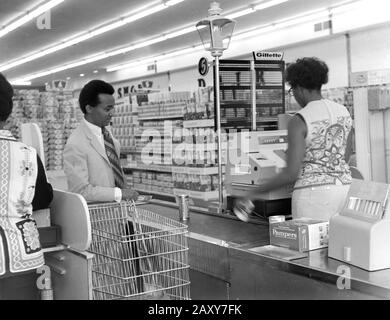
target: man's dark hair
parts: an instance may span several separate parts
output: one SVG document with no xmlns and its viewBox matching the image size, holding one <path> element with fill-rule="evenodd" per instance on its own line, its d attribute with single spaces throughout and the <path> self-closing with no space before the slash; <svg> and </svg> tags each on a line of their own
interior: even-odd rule
<svg viewBox="0 0 390 320">
<path fill-rule="evenodd" d="M 326 84 L 328 81 L 328 75 L 329 69 L 326 63 L 317 58 L 313 57 L 305 57 L 297 60 L 296 62 L 289 64 L 286 70 L 286 80 L 292 88 L 296 88 L 298 86 L 311 90 L 320 90 L 323 84 Z"/>
<path fill-rule="evenodd" d="M 6 121 L 11 113 L 12 112 L 13 104 L 12 98 L 14 94 L 14 93 L 13 89 L 11 85 L 4 76 L 4 75 L 0 73 L 0 121 Z"/>
<path fill-rule="evenodd" d="M 100 80 L 92 80 L 83 87 L 80 93 L 79 98 L 79 104 L 81 109 L 84 114 L 86 114 L 86 106 L 89 105 L 93 107 L 97 106 L 100 102 L 98 96 L 100 94 L 108 94 L 112 95 L 115 91 L 113 87 L 108 83 L 104 81 Z"/>
</svg>

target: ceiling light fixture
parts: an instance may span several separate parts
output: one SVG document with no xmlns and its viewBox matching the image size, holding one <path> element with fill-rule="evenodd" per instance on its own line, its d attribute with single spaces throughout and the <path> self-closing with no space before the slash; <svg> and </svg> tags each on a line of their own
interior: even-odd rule
<svg viewBox="0 0 390 320">
<path fill-rule="evenodd" d="M 130 52 L 137 49 L 141 48 L 170 39 L 175 33 L 183 35 L 185 31 L 190 32 L 194 27 L 187 27 L 176 31 L 165 34 L 159 37 L 135 44 L 130 45 L 125 47 L 108 52 L 101 52 L 91 57 L 87 57 L 77 61 L 73 62 L 44 71 L 32 74 L 21 80 L 28 81 L 48 75 L 53 74 L 97 61 L 110 57 Z M 276 23 L 264 25 L 262 27 L 243 32 L 238 35 L 233 36 L 233 39 L 237 40 L 261 33 L 274 30 L 276 25 Z M 296 24 L 303 20 L 307 14 L 313 14 L 313 10 L 298 16 L 291 17 L 277 21 L 280 25 L 283 21 L 286 24 Z M 327 12 L 332 9 L 344 5 L 363 0 L 351 0 L 349 1 L 343 1 L 328 8 L 320 10 L 327 10 Z M 292 18 L 293 18 L 302 20 L 293 22 Z"/>
<path fill-rule="evenodd" d="M 261 10 L 275 6 L 286 2 L 290 0 L 272 0 L 263 3 L 263 2 L 254 6 L 253 9 L 256 11 Z"/>
<path fill-rule="evenodd" d="M 12 22 L 5 26 L 0 29 L 0 38 L 1 38 L 12 31 L 20 27 L 35 18 L 40 16 L 42 14 L 53 8 L 63 2 L 65 1 L 63 0 L 52 0 L 50 1 L 40 5 L 36 8 L 31 10 L 27 10 L 26 14 L 20 17 L 18 17 L 12 20 Z"/>
<path fill-rule="evenodd" d="M 106 70 L 107 72 L 111 72 L 123 69 L 125 69 L 141 65 L 146 65 L 153 62 L 158 62 L 172 57 L 179 56 L 184 54 L 196 52 L 204 49 L 203 45 L 197 45 L 199 46 L 194 46 L 182 49 L 180 49 L 167 53 L 162 54 L 157 56 L 150 57 L 143 59 L 139 60 L 135 60 L 122 64 L 110 67 L 109 66 Z"/>
<path fill-rule="evenodd" d="M 21 81 L 15 80 L 17 81 L 10 81 L 11 85 L 14 86 L 31 86 L 31 82 L 29 81 Z"/>
<path fill-rule="evenodd" d="M 286 27 L 303 23 L 327 17 L 330 13 L 328 8 L 321 8 L 314 10 L 305 12 L 305 13 L 297 15 L 282 19 L 270 24 L 266 24 L 256 28 L 244 31 L 232 37 L 232 40 L 239 40 L 244 39 L 262 34 Z M 143 65 L 147 65 L 152 62 L 157 61 L 157 62 L 175 56 L 183 55 L 183 54 L 197 51 L 203 49 L 202 45 L 183 49 L 181 49 L 165 54 L 163 54 L 156 56 L 150 57 L 143 59 L 134 60 L 124 63 L 117 65 L 111 66 L 106 68 L 106 71 L 109 72 L 117 71 L 122 69 L 126 69 Z M 337 5 L 344 5 L 348 3 L 352 3 L 355 2 L 350 0 L 348 1 L 343 1 Z"/>
<path fill-rule="evenodd" d="M 33 52 L 19 59 L 13 61 L 7 62 L 0 66 L 0 72 L 2 72 L 21 65 L 53 53 L 66 48 L 113 30 L 158 12 L 182 2 L 186 0 L 172 0 L 167 2 L 155 1 L 139 8 L 118 19 L 117 21 L 108 23 L 102 26 L 94 28 L 85 32 L 80 33 L 51 46 L 48 48 L 37 52 Z M 65 0 L 54 0 L 62 2 Z M 1 34 L 2 30 L 0 30 L 0 38 Z"/>
</svg>

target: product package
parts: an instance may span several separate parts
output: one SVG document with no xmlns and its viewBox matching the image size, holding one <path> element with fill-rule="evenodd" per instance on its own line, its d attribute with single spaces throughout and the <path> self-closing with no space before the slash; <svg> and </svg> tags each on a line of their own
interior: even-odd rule
<svg viewBox="0 0 390 320">
<path fill-rule="evenodd" d="M 329 222 L 307 218 L 296 219 L 282 222 L 270 224 L 270 244 L 272 245 L 285 247 L 289 249 L 304 252 L 326 247 L 328 246 L 328 238 Z"/>
</svg>

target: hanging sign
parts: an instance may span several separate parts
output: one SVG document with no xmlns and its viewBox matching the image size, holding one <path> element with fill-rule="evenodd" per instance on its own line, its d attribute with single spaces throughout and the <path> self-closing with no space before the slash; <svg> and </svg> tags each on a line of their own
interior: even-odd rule
<svg viewBox="0 0 390 320">
<path fill-rule="evenodd" d="M 273 52 L 255 51 L 253 52 L 254 60 L 257 61 L 265 60 L 270 61 L 279 61 L 283 60 L 284 53 L 280 52 Z"/>
<path fill-rule="evenodd" d="M 209 70 L 209 64 L 207 58 L 203 57 L 199 60 L 198 67 L 199 74 L 203 76 L 207 75 L 207 74 Z"/>
</svg>

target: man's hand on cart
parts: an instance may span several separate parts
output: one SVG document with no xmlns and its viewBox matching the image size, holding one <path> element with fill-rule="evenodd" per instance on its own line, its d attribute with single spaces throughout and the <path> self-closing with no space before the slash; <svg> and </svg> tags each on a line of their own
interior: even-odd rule
<svg viewBox="0 0 390 320">
<path fill-rule="evenodd" d="M 122 200 L 132 200 L 136 201 L 137 200 L 139 196 L 138 192 L 135 191 L 131 189 L 122 189 Z"/>
</svg>

